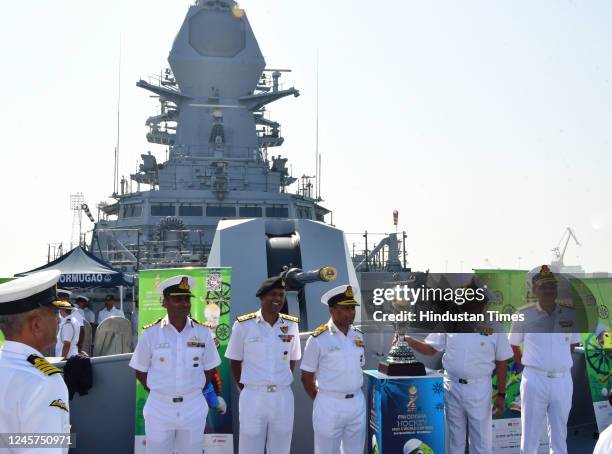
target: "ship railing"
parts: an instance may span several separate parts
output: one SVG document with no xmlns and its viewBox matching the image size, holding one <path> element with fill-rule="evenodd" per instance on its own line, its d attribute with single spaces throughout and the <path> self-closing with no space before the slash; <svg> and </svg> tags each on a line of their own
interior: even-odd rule
<svg viewBox="0 0 612 454">
<path fill-rule="evenodd" d="M 181 158 L 199 160 L 199 159 L 212 160 L 219 160 L 219 161 L 236 159 L 254 161 L 260 162 L 264 161 L 264 156 L 261 151 L 257 146 L 251 147 L 240 147 L 236 146 L 208 144 L 209 145 L 174 145 L 172 152 L 173 158 Z"/>
<path fill-rule="evenodd" d="M 366 231 L 359 233 L 345 233 L 353 264 L 357 271 L 369 271 L 373 272 L 390 271 L 403 271 L 408 270 L 407 262 L 406 243 L 407 236 L 405 231 L 394 233 L 375 233 Z M 397 240 L 394 244 L 387 239 L 393 234 Z M 394 251 L 395 243 L 397 247 Z"/>
</svg>

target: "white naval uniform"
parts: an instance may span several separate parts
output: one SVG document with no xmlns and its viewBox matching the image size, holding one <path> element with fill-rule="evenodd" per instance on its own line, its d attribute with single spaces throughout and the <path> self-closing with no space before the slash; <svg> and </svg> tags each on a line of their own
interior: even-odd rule
<svg viewBox="0 0 612 454">
<path fill-rule="evenodd" d="M 99 311 L 98 316 L 98 324 L 100 324 L 106 319 L 110 317 L 118 317 L 125 318 L 125 315 L 123 311 L 113 306 L 110 311 L 106 309 L 106 307 Z"/>
<path fill-rule="evenodd" d="M 6 341 L 0 351 L 0 417 L 0 433 L 70 433 L 69 409 L 68 392 L 60 371 L 47 363 L 40 364 L 39 369 L 29 362 L 28 358 L 32 355 L 42 358 L 42 354 L 30 346 L 18 342 Z M 7 450 L 0 449 L 0 452 L 13 452 L 23 454 L 51 454 L 68 453 L 68 448 L 32 449 Z"/>
<path fill-rule="evenodd" d="M 80 326 L 72 315 L 65 317 L 60 317 L 55 350 L 55 357 L 63 357 L 62 353 L 63 351 L 64 342 L 70 342 L 70 347 L 65 357 L 65 358 L 69 358 L 78 354 L 78 348 L 77 344 L 79 339 L 80 330 Z"/>
<path fill-rule="evenodd" d="M 129 365 L 136 370 L 147 373 L 147 385 L 150 391 L 143 410 L 145 420 L 146 450 L 148 454 L 169 454 L 174 452 L 181 454 L 202 454 L 203 438 L 208 406 L 202 393 L 206 380 L 204 372 L 215 368 L 222 364 L 209 328 L 189 318 L 183 330 L 179 333 L 166 317 L 143 330 L 138 344 Z"/>
<path fill-rule="evenodd" d="M 492 410 L 491 406 L 492 388 L 492 373 L 495 368 L 495 361 L 504 361 L 512 358 L 512 351 L 501 324 L 490 323 L 491 331 L 480 333 L 430 333 L 424 341 L 438 351 L 444 351 L 442 363 L 446 373 L 444 380 L 446 416 L 448 431 L 448 447 L 450 453 L 465 453 L 466 427 L 469 435 L 469 450 L 471 454 L 490 454 L 492 450 Z"/>
<path fill-rule="evenodd" d="M 229 359 L 242 362 L 240 381 L 244 386 L 239 399 L 239 454 L 263 454 L 265 447 L 267 454 L 289 454 L 293 428 L 294 410 L 294 398 L 290 386 L 293 380 L 293 374 L 290 368 L 290 361 L 298 361 L 301 357 L 299 333 L 297 319 L 281 314 L 273 326 L 264 320 L 260 311 L 240 317 L 234 324 L 225 356 Z"/>
<path fill-rule="evenodd" d="M 509 336 L 510 343 L 515 346 L 523 344 L 522 363 L 524 367 L 520 388 L 521 398 L 521 454 L 535 454 L 538 449 L 540 436 L 543 432 L 544 424 L 548 417 L 548 431 L 550 439 L 550 452 L 556 454 L 567 454 L 567 424 L 572 402 L 573 388 L 571 373 L 572 362 L 571 345 L 581 342 L 579 334 L 572 332 L 575 327 L 575 311 L 558 305 L 550 316 L 535 303 L 518 311 L 525 316 L 525 321 L 513 323 Z"/>
<path fill-rule="evenodd" d="M 612 423 L 605 430 L 600 433 L 599 438 L 592 454 L 608 454 L 612 453 Z"/>
<path fill-rule="evenodd" d="M 350 454 L 363 452 L 366 434 L 366 403 L 361 389 L 363 382 L 362 367 L 365 363 L 363 335 L 351 325 L 345 336 L 330 319 L 327 324 L 316 329 L 306 343 L 301 366 L 302 371 L 315 372 L 318 390 L 313 407 L 313 425 L 315 437 L 315 454 Z"/>
<path fill-rule="evenodd" d="M 80 327 L 84 326 L 84 315 L 83 311 L 79 308 L 74 308 L 71 312 L 70 314 Z"/>
<path fill-rule="evenodd" d="M 82 313 L 83 314 L 83 318 L 89 322 L 90 324 L 94 324 L 96 320 L 96 316 L 95 314 L 90 308 L 86 307 L 85 309 L 79 309 Z"/>
</svg>

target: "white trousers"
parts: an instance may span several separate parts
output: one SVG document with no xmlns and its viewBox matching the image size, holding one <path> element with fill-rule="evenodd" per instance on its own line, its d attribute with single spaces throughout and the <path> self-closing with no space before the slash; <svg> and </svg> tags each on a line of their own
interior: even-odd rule
<svg viewBox="0 0 612 454">
<path fill-rule="evenodd" d="M 521 396 L 521 427 L 522 431 L 521 442 L 521 454 L 536 454 L 538 449 L 540 437 L 544 428 L 545 421 L 548 420 L 548 435 L 550 443 L 550 452 L 556 454 L 567 454 L 567 424 L 572 403 L 573 387 L 571 375 L 569 371 L 562 377 L 556 378 L 550 378 L 526 366 L 523 372 L 520 388 Z"/>
<path fill-rule="evenodd" d="M 348 454 L 363 453 L 366 435 L 366 406 L 363 394 L 360 390 L 355 393 L 355 397 L 348 399 L 339 397 L 320 391 L 315 398 L 313 410 L 314 446 L 314 454 Z"/>
<path fill-rule="evenodd" d="M 204 397 L 201 392 L 179 403 L 173 403 L 165 399 L 156 398 L 155 394 L 150 394 L 143 409 L 143 413 L 145 421 L 146 454 L 202 454 L 204 443 L 204 431 L 208 410 L 208 406 Z"/>
<path fill-rule="evenodd" d="M 482 378 L 463 384 L 453 379 L 445 378 L 444 383 L 446 394 L 445 399 L 446 419 L 448 430 L 448 453 L 453 454 L 461 454 L 465 453 L 466 433 L 469 434 L 469 454 L 492 454 L 492 406 L 491 402 L 492 392 L 492 384 L 490 376 Z"/>
<path fill-rule="evenodd" d="M 273 392 L 251 388 L 247 386 L 240 392 L 239 405 L 239 454 L 263 454 L 265 447 L 267 454 L 290 454 L 294 415 L 294 398 L 290 386 Z"/>
</svg>

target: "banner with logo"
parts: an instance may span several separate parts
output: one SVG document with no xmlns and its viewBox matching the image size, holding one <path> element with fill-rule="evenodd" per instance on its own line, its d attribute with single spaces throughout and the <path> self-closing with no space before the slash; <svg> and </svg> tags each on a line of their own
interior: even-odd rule
<svg viewBox="0 0 612 454">
<path fill-rule="evenodd" d="M 582 334 L 586 364 L 587 377 L 593 402 L 594 410 L 599 432 L 605 430 L 612 422 L 612 407 L 608 401 L 608 397 L 612 391 L 612 319 L 611 315 L 612 307 L 612 277 L 587 277 L 580 279 L 588 290 L 587 298 L 592 298 L 592 303 L 597 305 L 598 320 L 597 327 L 593 333 Z"/>
<path fill-rule="evenodd" d="M 377 371 L 366 371 L 368 378 L 367 414 L 368 420 L 368 434 L 367 441 L 369 454 L 395 454 L 399 453 L 414 454 L 444 454 L 445 450 L 444 388 L 442 375 L 437 374 L 421 377 L 390 377 Z"/>
<path fill-rule="evenodd" d="M 167 311 L 161 306 L 161 297 L 155 289 L 164 280 L 180 274 L 192 276 L 197 283 L 191 292 L 196 296 L 192 298 L 191 313 L 192 317 L 210 327 L 218 342 L 218 349 L 222 362 L 219 370 L 217 389 L 206 389 L 207 393 L 215 393 L 212 399 L 216 406 L 209 409 L 203 441 L 203 448 L 207 454 L 233 454 L 232 416 L 231 411 L 230 388 L 232 378 L 228 360 L 224 357 L 229 338 L 231 297 L 231 268 L 182 268 L 176 269 L 143 270 L 139 272 L 139 336 L 143 327 L 165 316 Z M 144 419 L 142 413 L 147 396 L 146 392 L 141 384 L 137 381 L 136 400 L 135 453 L 145 453 L 145 440 Z"/>
<path fill-rule="evenodd" d="M 14 279 L 15 278 L 10 277 L 8 278 L 4 278 L 0 277 L 0 284 L 7 282 Z M 5 339 L 3 334 L 1 330 L 0 332 L 0 348 L 3 344 Z"/>
</svg>

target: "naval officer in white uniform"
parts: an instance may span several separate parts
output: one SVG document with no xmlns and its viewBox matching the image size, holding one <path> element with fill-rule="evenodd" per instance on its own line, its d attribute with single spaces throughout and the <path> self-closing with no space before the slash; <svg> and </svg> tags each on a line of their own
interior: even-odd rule
<svg viewBox="0 0 612 454">
<path fill-rule="evenodd" d="M 60 358 L 67 359 L 78 354 L 78 349 L 77 344 L 79 340 L 80 330 L 81 326 L 74 316 L 73 312 L 75 309 L 72 305 L 70 309 L 59 309 L 60 318 L 55 349 L 55 356 Z"/>
<path fill-rule="evenodd" d="M 105 306 L 103 309 L 99 311 L 98 316 L 98 325 L 102 324 L 102 322 L 108 318 L 113 317 L 118 317 L 125 318 L 125 315 L 123 311 L 115 306 L 116 299 L 112 294 L 108 294 L 105 298 L 104 302 Z"/>
<path fill-rule="evenodd" d="M 167 309 L 167 315 L 153 324 L 144 327 L 142 334 L 130 363 L 130 367 L 134 368 L 138 379 L 149 393 L 143 412 L 145 422 L 146 450 L 147 454 L 201 454 L 203 447 L 203 437 L 208 407 L 202 391 L 221 362 L 210 329 L 190 317 L 192 289 L 196 281 L 190 276 L 175 276 L 160 283 L 157 289 L 163 296 L 162 305 Z"/>
<path fill-rule="evenodd" d="M 573 386 L 571 374 L 572 360 L 571 354 L 574 348 L 581 340 L 577 332 L 575 310 L 558 305 L 556 301 L 558 295 L 556 278 L 547 265 L 543 265 L 531 280 L 532 289 L 538 301 L 518 311 L 524 317 L 524 321 L 513 323 L 509 336 L 516 363 L 524 367 L 520 388 L 522 406 L 521 411 L 521 454 L 537 454 L 540 436 L 547 420 L 550 440 L 550 452 L 556 454 L 567 454 L 567 424 L 572 402 Z"/>
<path fill-rule="evenodd" d="M 355 318 L 355 307 L 360 304 L 354 299 L 352 287 L 348 285 L 341 285 L 327 292 L 322 296 L 321 302 L 328 306 L 331 316 L 329 321 L 315 329 L 306 344 L 301 365 L 303 385 L 307 393 L 314 401 L 313 411 L 314 445 L 314 454 L 350 454 L 363 452 L 366 434 L 366 403 L 361 389 L 363 382 L 362 367 L 365 363 L 365 354 L 363 334 L 352 325 Z"/>
<path fill-rule="evenodd" d="M 69 303 L 58 301 L 56 294 L 56 284 L 60 276 L 60 271 L 43 271 L 18 279 L 0 285 L 0 328 L 6 340 L 0 351 L 0 434 L 43 433 L 70 434 L 68 392 L 60 370 L 46 361 L 40 352 L 54 345 L 57 331 L 57 309 L 61 307 L 69 307 Z M 32 450 L 9 448 L 7 452 L 45 454 L 67 453 L 68 448 L 36 448 Z"/>
<path fill-rule="evenodd" d="M 298 318 L 279 313 L 285 304 L 285 283 L 283 277 L 272 277 L 263 282 L 256 294 L 260 298 L 261 309 L 256 312 L 240 316 L 234 324 L 225 356 L 231 360 L 232 373 L 241 391 L 239 402 L 239 454 L 263 454 L 265 449 L 268 454 L 289 454 L 292 436 L 294 415 L 294 398 L 290 386 L 293 380 L 293 371 L 295 364 L 301 357 L 298 323 Z"/>
<path fill-rule="evenodd" d="M 429 333 L 424 342 L 405 336 L 409 346 L 422 354 L 433 355 L 443 351 L 442 362 L 446 374 L 444 378 L 446 421 L 448 429 L 448 448 L 450 453 L 465 453 L 466 429 L 469 437 L 469 453 L 474 454 L 492 454 L 492 410 L 491 406 L 492 386 L 492 373 L 495 369 L 498 385 L 494 407 L 495 412 L 500 415 L 504 413 L 507 370 L 507 361 L 512 357 L 513 353 L 502 325 L 496 322 L 490 322 L 464 327 L 474 329 L 470 332 Z M 488 297 L 481 301 L 475 300 L 464 303 L 464 311 L 482 314 Z M 476 291 L 479 287 L 474 277 L 466 287 Z"/>
</svg>

